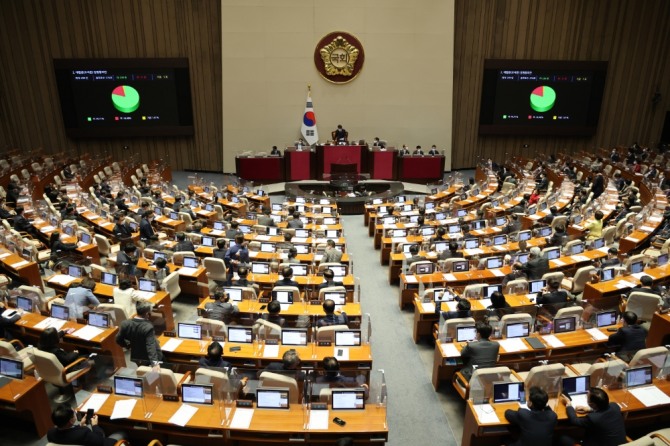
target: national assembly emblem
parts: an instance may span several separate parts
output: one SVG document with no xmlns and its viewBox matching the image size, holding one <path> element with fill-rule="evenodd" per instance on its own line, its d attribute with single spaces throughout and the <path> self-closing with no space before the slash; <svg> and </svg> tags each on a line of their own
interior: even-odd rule
<svg viewBox="0 0 670 446">
<path fill-rule="evenodd" d="M 358 74 L 362 68 L 364 60 L 364 53 L 363 48 L 357 38 L 350 34 L 343 32 L 333 32 L 321 39 L 315 50 L 314 59 L 317 69 L 322 76 L 327 80 L 334 83 L 347 83 L 354 79 Z"/>
</svg>

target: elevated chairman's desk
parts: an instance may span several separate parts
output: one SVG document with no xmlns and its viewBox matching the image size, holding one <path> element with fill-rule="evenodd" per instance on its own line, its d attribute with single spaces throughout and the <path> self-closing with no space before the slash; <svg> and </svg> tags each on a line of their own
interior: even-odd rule
<svg viewBox="0 0 670 446">
<path fill-rule="evenodd" d="M 477 415 L 472 401 L 467 401 L 463 427 L 462 446 L 497 446 L 501 444 L 505 436 L 510 435 L 511 431 L 510 424 L 505 420 L 504 412 L 508 409 L 517 410 L 519 407 L 517 403 L 492 404 L 499 421 L 498 423 L 481 423 Z M 624 389 L 606 389 L 609 396 L 610 402 L 614 402 L 619 405 L 624 416 L 625 423 L 627 428 L 632 427 L 648 426 L 648 430 L 670 425 L 670 406 L 666 405 L 646 407 L 636 398 Z M 558 418 L 558 423 L 554 430 L 554 439 L 563 434 L 573 433 L 578 434 L 579 430 L 570 426 L 564 404 L 559 401 L 555 408 Z M 670 396 L 670 382 L 666 380 L 654 380 L 654 385 L 664 393 Z"/>
</svg>

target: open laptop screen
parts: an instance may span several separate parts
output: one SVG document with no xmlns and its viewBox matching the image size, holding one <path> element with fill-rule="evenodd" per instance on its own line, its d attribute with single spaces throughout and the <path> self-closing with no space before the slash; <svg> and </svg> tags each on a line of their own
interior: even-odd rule
<svg viewBox="0 0 670 446">
<path fill-rule="evenodd" d="M 497 403 L 514 402 L 519 401 L 523 402 L 525 400 L 524 387 L 524 382 L 493 382 L 493 402 Z"/>
<path fill-rule="evenodd" d="M 81 266 L 73 265 L 69 265 L 68 268 L 68 275 L 77 278 L 79 278 L 83 276 L 83 269 Z"/>
<path fill-rule="evenodd" d="M 269 263 L 259 262 L 252 262 L 251 267 L 251 272 L 254 274 L 269 274 L 270 272 L 270 265 Z"/>
<path fill-rule="evenodd" d="M 189 268 L 198 268 L 198 261 L 197 257 L 183 257 L 183 266 Z"/>
<path fill-rule="evenodd" d="M 583 394 L 588 392 L 590 387 L 590 375 L 584 375 L 582 376 L 566 377 L 562 378 L 562 388 L 564 392 L 571 396 L 577 394 Z"/>
<path fill-rule="evenodd" d="M 547 249 L 546 252 L 546 256 L 547 260 L 551 260 L 558 259 L 560 256 L 560 249 L 561 248 L 557 247 L 555 248 Z"/>
<path fill-rule="evenodd" d="M 335 331 L 335 346 L 361 346 L 361 330 L 342 330 L 340 331 Z"/>
<path fill-rule="evenodd" d="M 272 300 L 276 300 L 280 302 L 278 303 L 285 304 L 292 304 L 293 302 L 293 292 L 291 291 L 279 291 L 273 290 L 272 293 Z"/>
<path fill-rule="evenodd" d="M 510 323 L 506 325 L 506 330 L 505 337 L 510 338 L 525 337 L 529 335 L 530 331 L 529 322 L 519 322 L 517 323 Z"/>
<path fill-rule="evenodd" d="M 331 392 L 332 406 L 333 410 L 360 410 L 365 409 L 365 389 L 332 389 Z"/>
<path fill-rule="evenodd" d="M 223 288 L 223 292 L 229 296 L 230 300 L 231 301 L 238 302 L 242 301 L 242 290 L 243 289 L 239 288 L 229 287 L 231 288 Z"/>
<path fill-rule="evenodd" d="M 500 257 L 490 257 L 486 259 L 486 265 L 487 269 L 494 269 L 501 268 L 503 265 L 503 259 Z"/>
</svg>

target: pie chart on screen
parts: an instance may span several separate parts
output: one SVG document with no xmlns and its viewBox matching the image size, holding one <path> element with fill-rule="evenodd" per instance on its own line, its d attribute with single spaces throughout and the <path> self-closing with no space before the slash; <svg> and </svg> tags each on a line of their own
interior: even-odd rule
<svg viewBox="0 0 670 446">
<path fill-rule="evenodd" d="M 556 97 L 556 93 L 554 89 L 548 86 L 540 86 L 535 88 L 532 92 L 530 96 L 530 105 L 533 110 L 540 113 L 548 111 L 555 105 Z"/>
<path fill-rule="evenodd" d="M 111 97 L 114 107 L 119 111 L 123 113 L 131 113 L 138 109 L 140 102 L 140 97 L 138 91 L 133 87 L 125 85 L 121 85 L 114 88 L 112 92 Z"/>
</svg>

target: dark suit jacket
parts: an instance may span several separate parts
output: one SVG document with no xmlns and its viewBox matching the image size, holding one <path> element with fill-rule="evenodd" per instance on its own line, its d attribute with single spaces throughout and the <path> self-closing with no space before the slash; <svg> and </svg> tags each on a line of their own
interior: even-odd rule
<svg viewBox="0 0 670 446">
<path fill-rule="evenodd" d="M 184 241 L 179 242 L 175 245 L 174 252 L 184 251 L 188 251 L 191 252 L 195 251 L 195 247 L 193 243 L 189 240 L 185 239 Z"/>
<path fill-rule="evenodd" d="M 548 271 L 549 267 L 549 261 L 544 258 L 538 258 L 529 261 L 522 266 L 522 271 L 528 276 L 529 280 L 536 280 L 541 279 L 544 274 Z"/>
<path fill-rule="evenodd" d="M 614 446 L 626 443 L 626 435 L 624 421 L 619 406 L 615 403 L 610 403 L 608 408 L 602 411 L 597 411 L 589 413 L 584 417 L 577 417 L 574 407 L 567 407 L 566 411 L 569 420 L 571 424 L 584 428 L 585 432 L 583 440 L 583 446 Z"/>
<path fill-rule="evenodd" d="M 512 424 L 516 426 L 520 429 L 520 438 L 515 442 L 510 444 L 510 446 L 536 446 L 542 444 L 551 444 L 553 431 L 557 421 L 557 416 L 555 412 L 548 407 L 543 410 L 538 410 L 520 409 L 517 411 L 509 409 L 505 411 L 505 418 Z"/>
<path fill-rule="evenodd" d="M 614 345 L 618 347 L 616 352 L 634 352 L 638 350 L 646 348 L 646 340 L 647 332 L 641 325 L 633 325 L 631 326 L 623 326 L 615 333 L 611 335 L 608 340 L 608 345 Z"/>
<path fill-rule="evenodd" d="M 140 239 L 143 240 L 147 240 L 152 236 L 155 234 L 155 233 L 149 221 L 143 218 L 140 222 Z"/>
<path fill-rule="evenodd" d="M 567 292 L 562 290 L 558 290 L 553 292 L 547 293 L 539 293 L 536 302 L 538 304 L 549 304 L 566 303 L 568 296 Z"/>
<path fill-rule="evenodd" d="M 446 249 L 440 253 L 439 258 L 440 260 L 444 260 L 452 258 L 463 258 L 464 256 L 462 252 L 455 251 L 453 252 L 447 249 Z"/>
<path fill-rule="evenodd" d="M 261 225 L 268 226 L 272 227 L 275 226 L 274 220 L 269 216 L 268 216 L 263 215 L 258 217 L 258 224 Z"/>
<path fill-rule="evenodd" d="M 106 438 L 103 429 L 98 426 L 85 427 L 81 426 L 62 429 L 52 428 L 48 431 L 47 436 L 48 441 L 58 444 L 63 444 L 87 446 L 113 446 L 117 441 L 111 438 Z"/>
<path fill-rule="evenodd" d="M 274 286 L 293 286 L 297 287 L 299 286 L 298 282 L 295 281 L 291 279 L 287 279 L 283 278 L 275 282 Z"/>
<path fill-rule="evenodd" d="M 138 360 L 161 361 L 163 356 L 160 346 L 154 333 L 154 328 L 151 322 L 144 319 L 134 318 L 122 322 L 116 337 L 116 343 L 123 347 L 129 346 L 131 351 L 131 361 Z"/>
<path fill-rule="evenodd" d="M 481 368 L 486 367 L 492 367 L 496 365 L 498 355 L 500 346 L 498 342 L 483 339 L 475 342 L 469 342 L 465 348 L 461 352 L 461 356 L 466 366 L 460 372 L 469 380 L 474 370 L 473 365 L 476 365 Z"/>
</svg>

